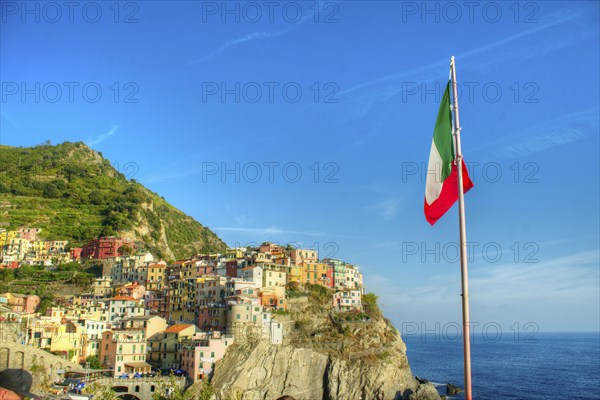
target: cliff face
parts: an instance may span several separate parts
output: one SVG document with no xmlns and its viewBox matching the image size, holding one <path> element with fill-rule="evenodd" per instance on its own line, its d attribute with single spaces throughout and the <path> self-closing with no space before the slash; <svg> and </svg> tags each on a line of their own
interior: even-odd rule
<svg viewBox="0 0 600 400">
<path fill-rule="evenodd" d="M 405 356 L 373 364 L 363 363 L 360 359 L 346 360 L 324 354 L 309 348 L 298 348 L 288 345 L 273 345 L 263 342 L 255 346 L 237 345 L 228 350 L 226 357 L 217 363 L 212 383 L 218 400 L 236 399 L 271 400 L 283 395 L 293 396 L 297 400 L 310 400 L 385 399 L 436 400 L 440 399 L 435 388 L 430 384 L 420 384 L 413 377 Z"/>
<path fill-rule="evenodd" d="M 291 346 L 281 345 L 273 345 L 262 342 L 255 346 L 245 345 L 235 345 L 227 351 L 226 357 L 217 364 L 212 383 L 217 395 L 217 399 L 239 398 L 241 393 L 243 399 L 274 399 L 284 394 L 292 395 L 297 399 L 323 399 L 327 388 L 326 382 L 329 357 L 309 349 L 297 349 Z"/>
<path fill-rule="evenodd" d="M 271 400 L 283 395 L 289 395 L 298 400 L 370 400 L 375 399 L 436 400 L 441 399 L 432 384 L 421 384 L 413 377 L 405 352 L 406 348 L 397 330 L 377 312 L 371 312 L 370 320 L 348 322 L 338 318 L 339 314 L 330 313 L 325 303 L 316 305 L 312 299 L 302 304 L 293 302 L 289 315 L 275 317 L 284 327 L 284 344 L 274 345 L 265 340 L 241 340 L 229 348 L 224 358 L 217 362 L 212 382 L 218 400 L 236 399 Z"/>
</svg>

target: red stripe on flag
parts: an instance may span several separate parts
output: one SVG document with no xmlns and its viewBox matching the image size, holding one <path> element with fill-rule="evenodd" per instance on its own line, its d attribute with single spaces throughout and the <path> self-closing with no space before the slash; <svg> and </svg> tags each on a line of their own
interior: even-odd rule
<svg viewBox="0 0 600 400">
<path fill-rule="evenodd" d="M 432 226 L 447 212 L 458 199 L 458 172 L 455 164 L 453 162 L 451 169 L 451 173 L 444 181 L 440 195 L 430 206 L 425 199 L 424 208 L 426 219 Z M 467 169 L 463 158 L 462 162 L 463 184 L 463 190 L 465 194 L 474 186 L 468 175 Z"/>
</svg>

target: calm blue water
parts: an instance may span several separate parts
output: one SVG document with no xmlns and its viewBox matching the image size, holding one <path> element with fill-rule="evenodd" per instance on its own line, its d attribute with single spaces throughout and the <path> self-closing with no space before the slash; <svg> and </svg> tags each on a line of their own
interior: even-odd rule
<svg viewBox="0 0 600 400">
<path fill-rule="evenodd" d="M 503 337 L 498 340 L 485 340 L 476 337 L 472 345 L 472 363 L 473 395 L 475 400 L 498 399 L 524 399 L 531 400 L 562 399 L 579 400 L 600 399 L 600 333 L 536 333 L 531 340 L 517 340 L 513 337 Z M 463 387 L 463 370 L 462 341 L 441 340 L 437 343 L 432 336 L 426 338 L 416 335 L 403 338 L 407 346 L 407 354 L 413 373 L 436 383 L 450 383 Z M 440 394 L 446 394 L 444 386 Z M 452 399 L 463 399 L 461 395 Z"/>
</svg>

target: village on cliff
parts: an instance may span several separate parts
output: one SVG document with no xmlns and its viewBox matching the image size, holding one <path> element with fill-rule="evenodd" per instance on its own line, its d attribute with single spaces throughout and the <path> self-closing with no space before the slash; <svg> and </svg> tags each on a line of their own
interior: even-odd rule
<svg viewBox="0 0 600 400">
<path fill-rule="evenodd" d="M 96 237 L 81 248 L 68 248 L 68 242 L 37 239 L 40 228 L 23 228 L 14 231 L 0 230 L 0 269 L 16 269 L 29 265 L 38 265 L 50 270 L 61 264 L 94 260 L 103 268 L 100 276 L 93 279 L 90 292 L 61 297 L 61 302 L 45 308 L 44 313 L 40 312 L 40 297 L 34 294 L 0 293 L 0 321 L 18 323 L 17 340 L 22 344 L 42 349 L 89 368 L 90 359 L 107 375 L 125 378 L 144 377 L 167 371 L 183 376 L 194 382 L 210 376 L 216 362 L 223 357 L 228 347 L 250 327 L 264 340 L 276 345 L 283 343 L 284 328 L 275 316 L 287 313 L 289 299 L 301 289 L 314 284 L 329 288 L 333 294 L 331 312 L 362 313 L 363 277 L 357 266 L 332 258 L 319 259 L 318 251 L 271 243 L 226 249 L 225 254 L 197 254 L 188 259 L 169 262 L 155 260 L 151 253 L 139 250 L 134 241 L 118 237 Z"/>
</svg>

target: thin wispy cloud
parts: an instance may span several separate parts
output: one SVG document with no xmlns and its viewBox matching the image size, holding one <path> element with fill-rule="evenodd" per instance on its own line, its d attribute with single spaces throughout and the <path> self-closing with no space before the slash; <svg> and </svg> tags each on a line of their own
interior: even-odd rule
<svg viewBox="0 0 600 400">
<path fill-rule="evenodd" d="M 475 151 L 492 148 L 492 151 L 482 151 L 481 154 L 490 154 L 493 159 L 507 159 L 528 156 L 556 147 L 582 140 L 592 134 L 598 132 L 600 111 L 599 106 L 594 108 L 568 114 L 548 120 L 530 127 L 522 129 L 493 141 L 470 150 Z"/>
<path fill-rule="evenodd" d="M 245 215 L 236 215 L 234 219 L 240 225 L 246 225 L 246 224 L 249 220 L 249 218 Z"/>
<path fill-rule="evenodd" d="M 6 121 L 15 128 L 17 129 L 21 129 L 21 125 L 5 111 L 0 111 L 0 117 L 4 120 Z"/>
<path fill-rule="evenodd" d="M 215 50 L 204 56 L 198 59 L 191 61 L 187 66 L 191 66 L 203 63 L 209 60 L 231 48 L 246 43 L 257 40 L 266 40 L 276 38 L 297 29 L 311 19 L 313 16 L 306 12 L 305 15 L 297 22 L 295 22 L 284 29 L 272 31 L 257 31 L 249 33 L 237 38 L 229 40 L 225 42 Z M 325 2 L 323 1 L 318 1 L 318 12 L 320 12 L 324 6 Z"/>
<path fill-rule="evenodd" d="M 115 135 L 120 126 L 116 125 L 115 125 L 108 131 L 92 139 L 87 141 L 86 144 L 89 146 L 94 146 L 103 142 L 112 136 Z"/>
<path fill-rule="evenodd" d="M 534 264 L 518 263 L 487 264 L 484 268 L 470 268 L 470 279 L 471 305 L 474 320 L 481 319 L 485 321 L 498 317 L 514 321 L 520 317 L 532 318 L 538 316 L 533 310 L 547 312 L 549 300 L 569 308 L 584 307 L 593 326 L 598 320 L 598 314 L 600 274 L 598 270 L 600 259 L 599 249 L 594 249 L 543 260 Z M 388 275 L 370 274 L 365 276 L 369 290 L 374 290 L 380 297 L 383 305 L 393 306 L 385 312 L 403 321 L 435 319 L 442 322 L 460 319 L 459 298 L 460 290 L 460 275 L 456 269 L 430 276 L 427 280 L 408 280 L 400 274 L 395 278 Z M 414 299 L 418 299 L 419 307 L 413 307 Z M 512 314 L 507 310 L 515 310 L 520 315 Z M 397 310 L 404 310 L 400 315 Z M 403 289 L 397 290 L 401 284 Z"/>
<path fill-rule="evenodd" d="M 289 230 L 273 226 L 269 227 L 257 227 L 253 228 L 233 227 L 220 227 L 210 228 L 216 231 L 229 232 L 237 232 L 250 234 L 264 237 L 269 236 L 275 235 L 288 234 L 308 236 L 322 236 L 326 233 L 322 232 L 308 231 L 299 231 Z"/>
<path fill-rule="evenodd" d="M 387 221 L 391 220 L 396 217 L 401 209 L 401 203 L 399 199 L 387 199 L 378 203 L 368 206 L 367 209 L 378 214 L 382 219 Z"/>
<path fill-rule="evenodd" d="M 209 176 L 212 181 L 221 179 L 220 172 L 214 175 L 208 174 L 204 171 L 207 175 L 203 178 L 203 172 L 202 167 L 198 168 L 191 167 L 191 165 L 204 165 L 204 163 L 213 163 L 219 161 L 219 168 L 221 163 L 228 159 L 229 150 L 238 146 L 245 145 L 253 141 L 257 136 L 266 135 L 267 130 L 262 130 L 255 133 L 250 133 L 242 135 L 236 138 L 236 141 L 224 141 L 221 145 L 207 147 L 201 151 L 192 153 L 178 158 L 172 162 L 159 166 L 157 170 L 150 171 L 147 175 L 140 177 L 140 181 L 147 183 L 167 182 L 179 180 L 190 177 L 195 176 L 202 180 L 208 180 Z M 215 134 L 221 134 L 220 131 Z"/>
<path fill-rule="evenodd" d="M 478 269 L 471 279 L 471 289 L 478 292 L 479 301 L 494 304 L 505 302 L 518 302 L 527 299 L 547 299 L 549 295 L 554 298 L 573 299 L 594 296 L 598 297 L 598 281 L 599 277 L 597 265 L 600 261 L 598 249 L 589 251 L 585 251 L 529 264 L 508 264 L 493 266 L 483 269 Z M 535 286 L 535 290 L 530 289 Z"/>
<path fill-rule="evenodd" d="M 598 35 L 598 29 L 585 20 L 598 11 L 596 7 L 585 4 L 579 7 L 570 7 L 540 18 L 540 22 L 533 27 L 485 45 L 455 54 L 462 70 L 492 72 L 509 62 L 516 62 L 521 63 L 525 60 L 543 55 L 575 44 L 586 38 Z M 407 89 L 403 83 L 410 82 L 427 83 L 437 81 L 441 78 L 440 72 L 444 67 L 449 68 L 449 58 L 444 58 L 422 66 L 387 75 L 357 84 L 339 93 L 338 97 L 344 97 L 344 103 L 347 116 L 342 118 L 341 123 L 346 123 L 352 120 L 368 115 L 376 105 L 401 95 Z M 560 35 L 549 38 L 547 34 L 550 29 L 560 30 Z M 539 40 L 528 42 L 522 40 L 535 35 L 539 36 Z"/>
<path fill-rule="evenodd" d="M 255 40 L 263 40 L 275 38 L 283 35 L 291 31 L 297 27 L 293 26 L 280 31 L 262 32 L 253 32 L 245 35 L 241 37 L 230 40 L 224 43 L 217 49 L 203 57 L 199 59 L 193 61 L 188 64 L 188 66 L 191 66 L 203 63 L 222 53 L 228 49 L 235 46 L 241 45 L 241 44 Z"/>
<path fill-rule="evenodd" d="M 583 16 L 588 15 L 592 11 L 592 7 L 585 8 L 569 8 L 555 13 L 548 16 L 539 24 L 532 28 L 493 42 L 456 55 L 461 64 L 461 68 L 466 68 L 475 69 L 481 66 L 481 55 L 487 53 L 491 55 L 496 63 L 507 58 L 513 58 L 516 50 L 512 45 L 516 41 L 553 27 L 566 23 L 576 21 Z M 384 76 L 365 82 L 356 85 L 339 93 L 340 96 L 346 94 L 382 83 L 387 83 L 411 77 L 417 77 L 425 74 L 424 80 L 431 76 L 429 79 L 439 79 L 439 68 L 445 66 L 449 67 L 449 59 L 445 58 L 420 67 Z M 573 40 L 580 40 L 585 37 L 595 33 L 590 29 L 586 26 L 582 26 L 580 34 L 573 38 Z M 498 47 L 506 46 L 509 51 L 505 53 L 501 53 L 497 51 Z M 557 45 L 547 48 L 547 50 L 555 50 L 559 48 Z M 540 56 L 539 47 L 539 43 L 535 43 L 538 51 L 535 55 Z M 399 94 L 398 90 L 394 90 L 387 95 Z M 398 85 L 393 85 L 392 88 L 397 89 Z M 571 41 L 563 45 L 571 44 Z"/>
<path fill-rule="evenodd" d="M 198 176 L 201 180 L 202 170 L 200 169 L 189 168 L 191 169 L 181 169 L 170 172 L 159 174 L 155 174 L 144 177 L 140 179 L 142 181 L 146 183 L 154 183 L 169 182 L 183 179 L 188 178 L 194 176 Z"/>
</svg>

